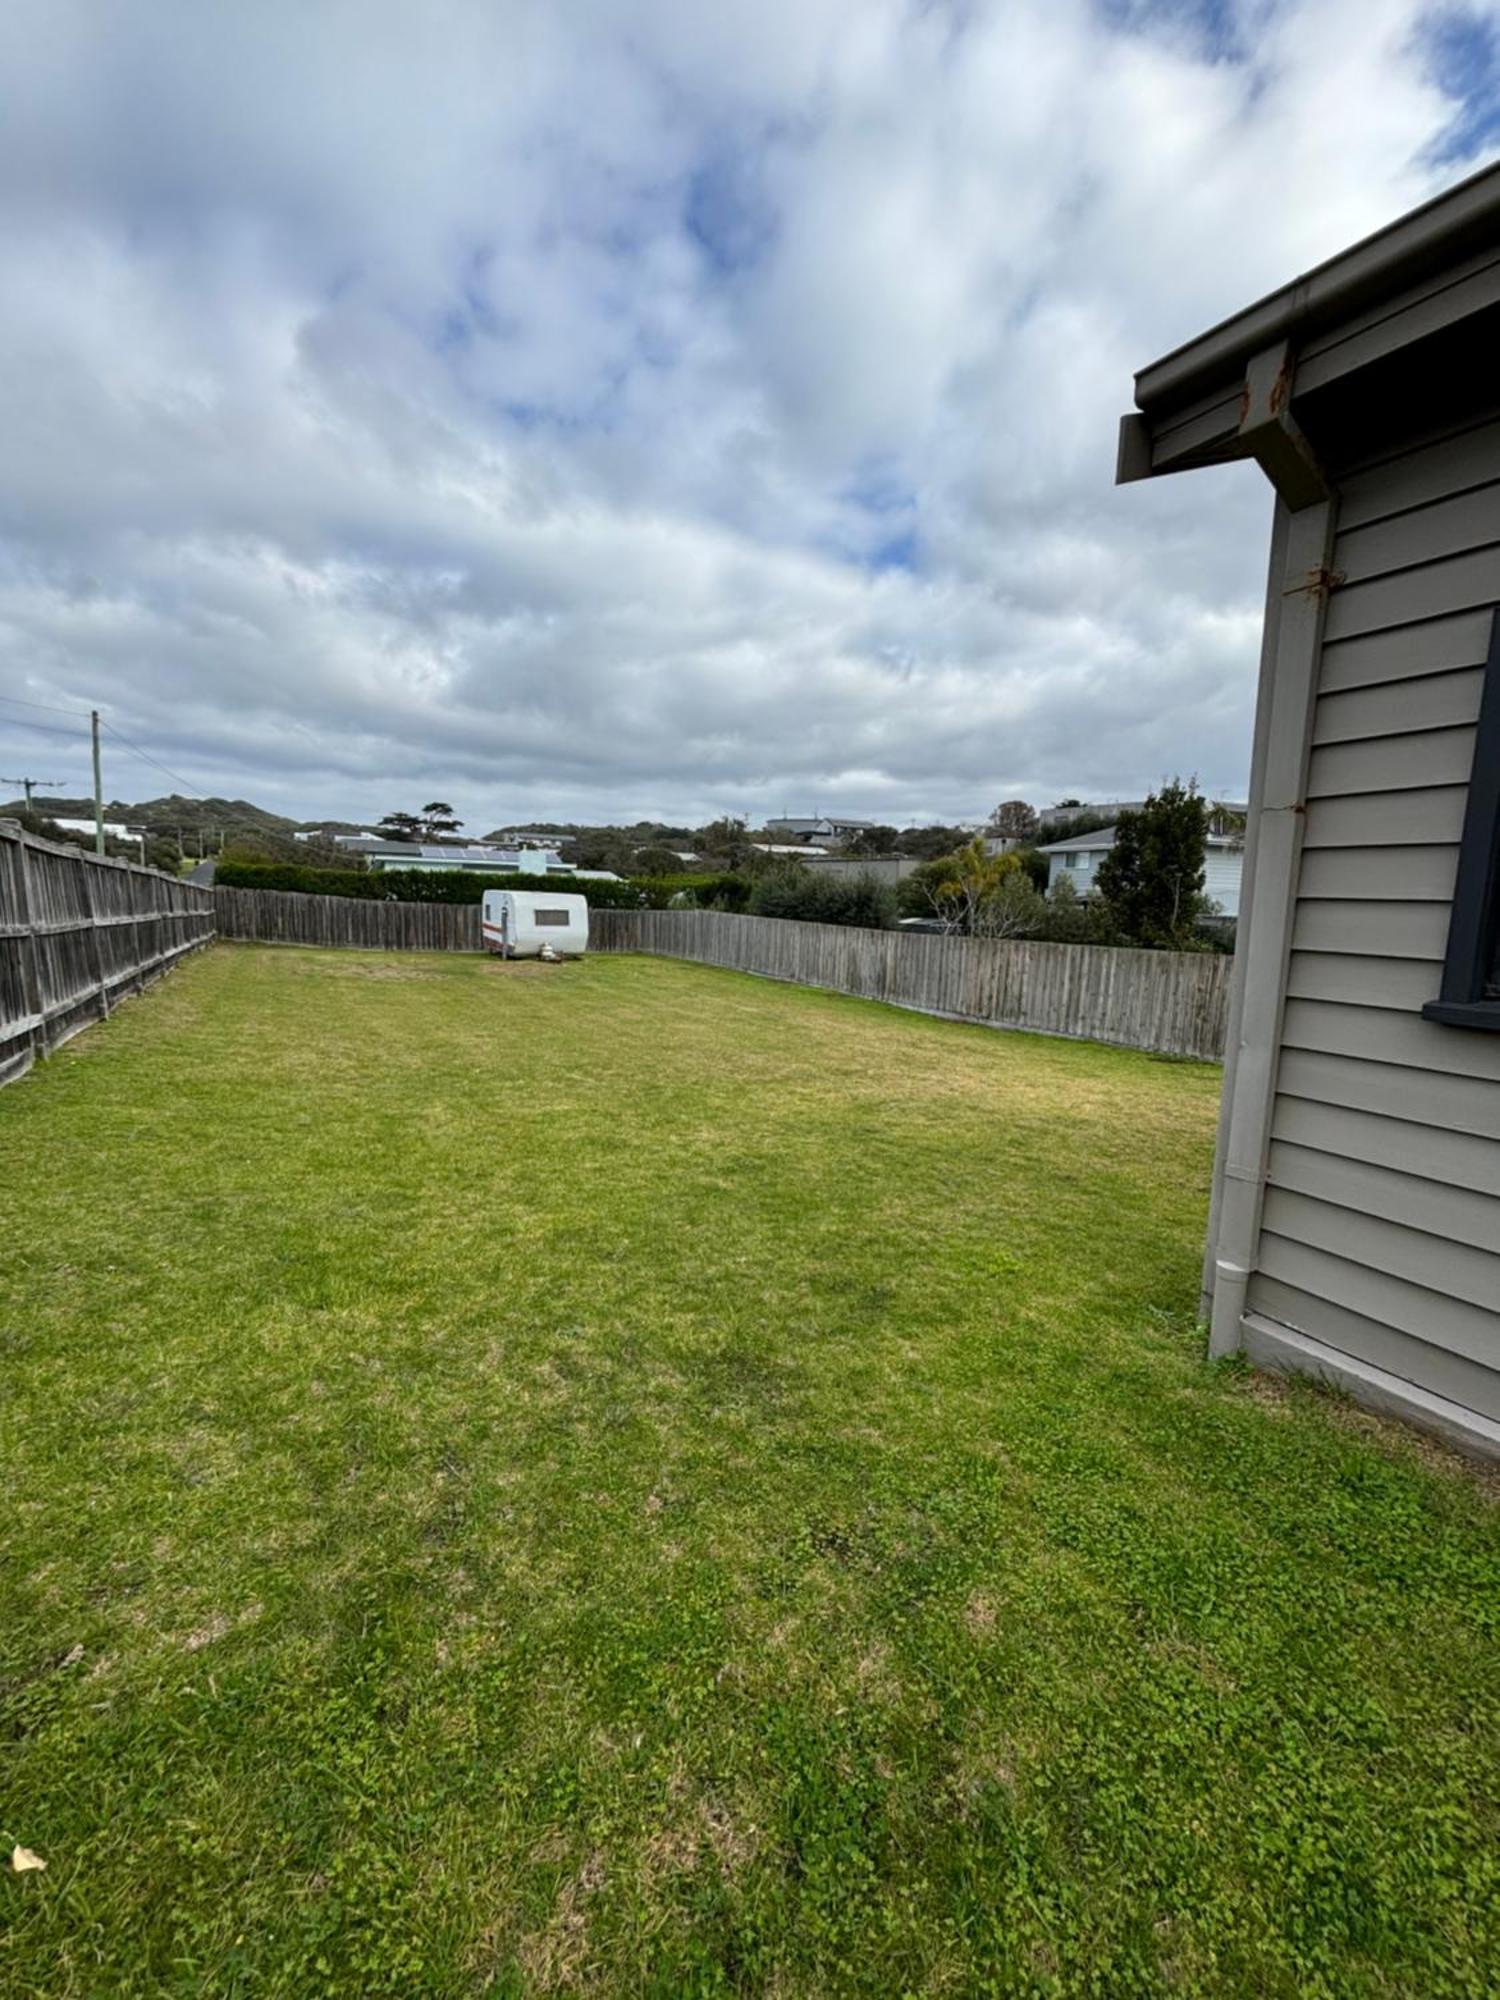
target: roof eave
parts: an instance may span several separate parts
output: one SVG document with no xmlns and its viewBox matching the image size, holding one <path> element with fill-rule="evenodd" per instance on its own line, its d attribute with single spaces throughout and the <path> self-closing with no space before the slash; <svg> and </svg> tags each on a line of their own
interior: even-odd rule
<svg viewBox="0 0 1500 2000">
<path fill-rule="evenodd" d="M 1141 411 L 1187 403 L 1237 375 L 1252 356 L 1295 334 L 1300 337 L 1352 315 L 1401 285 L 1413 284 L 1430 270 L 1480 246 L 1500 230 L 1500 164 L 1493 164 L 1141 370 L 1135 377 L 1135 403 Z"/>
</svg>

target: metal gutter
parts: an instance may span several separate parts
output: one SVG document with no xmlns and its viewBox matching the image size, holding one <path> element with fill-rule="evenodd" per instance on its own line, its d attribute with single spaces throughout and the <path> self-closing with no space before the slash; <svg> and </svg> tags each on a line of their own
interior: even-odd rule
<svg viewBox="0 0 1500 2000">
<path fill-rule="evenodd" d="M 1135 398 L 1138 409 L 1178 404 L 1209 393 L 1217 383 L 1241 376 L 1249 356 L 1295 334 L 1300 337 L 1349 316 L 1399 288 L 1417 283 L 1424 275 L 1500 238 L 1500 166 L 1497 162 L 1138 372 L 1135 378 Z"/>
</svg>

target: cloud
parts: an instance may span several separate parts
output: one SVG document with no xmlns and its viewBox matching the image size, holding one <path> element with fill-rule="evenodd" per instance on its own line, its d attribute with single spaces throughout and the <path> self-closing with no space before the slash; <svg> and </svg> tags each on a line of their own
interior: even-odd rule
<svg viewBox="0 0 1500 2000">
<path fill-rule="evenodd" d="M 10 110 L 0 125 L 0 695 L 107 712 L 122 732 L 202 790 L 246 794 L 293 813 L 367 815 L 436 791 L 473 822 L 841 805 L 895 818 L 977 814 L 1003 794 L 1127 793 L 1176 770 L 1228 789 L 1245 780 L 1268 496 L 1248 467 L 1122 492 L 1112 488 L 1113 431 L 1135 368 L 1471 169 L 1494 136 L 1477 81 L 1494 52 L 1494 13 L 1379 0 L 1167 7 L 757 0 L 753 6 L 470 4 L 136 8 L 17 0 L 0 31 Z M 0 748 L 14 770 L 73 754 L 57 716 L 0 704 Z M 121 758 L 109 789 L 140 797 L 162 776 Z"/>
</svg>

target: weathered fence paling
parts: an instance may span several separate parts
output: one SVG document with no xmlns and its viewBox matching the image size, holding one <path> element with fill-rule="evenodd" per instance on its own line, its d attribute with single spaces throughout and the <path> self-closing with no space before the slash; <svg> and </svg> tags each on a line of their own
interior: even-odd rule
<svg viewBox="0 0 1500 2000">
<path fill-rule="evenodd" d="M 220 886 L 214 892 L 218 933 L 222 938 L 319 946 L 355 947 L 382 950 L 479 951 L 482 946 L 480 906 L 386 901 Z"/>
<path fill-rule="evenodd" d="M 974 939 L 923 932 L 865 930 L 694 910 L 593 911 L 591 915 L 591 947 L 603 951 L 636 951 L 688 959 L 880 1001 L 959 1020 L 1113 1043 L 1157 1052 L 1216 1060 L 1223 1056 L 1231 959 L 1224 955 L 1162 952 L 1045 942 Z"/>
<path fill-rule="evenodd" d="M 27 834 L 16 821 L 0 820 L 0 1084 L 23 1074 L 35 1059 L 93 1021 L 104 1018 L 118 998 L 143 986 L 215 933 L 212 892 L 133 863 L 111 860 Z"/>
</svg>

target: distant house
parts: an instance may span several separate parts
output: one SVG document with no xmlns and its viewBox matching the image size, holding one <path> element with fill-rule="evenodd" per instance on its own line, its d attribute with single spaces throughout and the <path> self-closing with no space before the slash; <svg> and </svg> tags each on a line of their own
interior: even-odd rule
<svg viewBox="0 0 1500 2000">
<path fill-rule="evenodd" d="M 803 864 L 811 872 L 820 876 L 839 878 L 868 878 L 894 886 L 915 872 L 923 864 L 914 857 L 894 854 L 860 858 L 811 851 L 802 853 Z"/>
<path fill-rule="evenodd" d="M 1042 833 L 1085 816 L 1107 815 L 1111 820 L 1116 820 L 1125 813 L 1141 810 L 1146 801 L 1142 799 L 1115 799 L 1096 801 L 1081 801 L 1077 799 L 1038 809 L 1038 831 Z"/>
<path fill-rule="evenodd" d="M 96 821 L 92 818 L 58 817 L 47 815 L 53 825 L 64 831 L 86 835 L 92 838 L 96 832 Z M 106 837 L 120 841 L 144 841 L 145 828 L 130 826 L 124 823 L 104 821 L 103 830 Z"/>
<path fill-rule="evenodd" d="M 766 820 L 765 832 L 779 840 L 804 846 L 837 845 L 879 824 L 869 819 L 834 815 L 817 815 L 802 817 L 782 817 Z"/>
<path fill-rule="evenodd" d="M 1492 166 L 1144 369 L 1120 436 L 1119 478 L 1128 481 L 1253 460 L 1275 491 L 1240 920 L 1204 1281 L 1211 1350 L 1332 1379 L 1358 1399 L 1408 1416 L 1474 1451 L 1500 1456 L 1500 374 L 1500 170 Z"/>
<path fill-rule="evenodd" d="M 1042 846 L 1039 850 L 1049 862 L 1048 891 L 1061 879 L 1068 879 L 1081 897 L 1095 892 L 1098 865 L 1114 845 L 1118 827 L 1111 825 L 1074 838 Z M 1204 892 L 1223 916 L 1238 919 L 1243 861 L 1243 840 L 1236 832 L 1210 832 L 1206 839 Z M 1225 807 L 1224 812 L 1239 810 Z"/>
<path fill-rule="evenodd" d="M 493 874 L 518 874 L 556 878 L 619 880 L 611 871 L 577 869 L 562 859 L 556 849 L 537 847 L 503 847 L 481 844 L 433 844 L 384 841 L 362 850 L 371 871 L 400 870 L 438 873 L 460 871 Z"/>
</svg>

